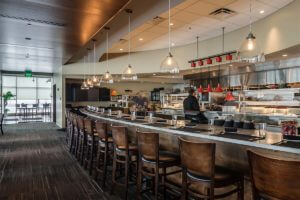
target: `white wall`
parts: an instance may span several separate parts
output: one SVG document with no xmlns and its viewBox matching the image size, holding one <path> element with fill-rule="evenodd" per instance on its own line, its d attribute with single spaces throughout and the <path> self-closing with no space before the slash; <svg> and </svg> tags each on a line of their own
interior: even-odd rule
<svg viewBox="0 0 300 200">
<path fill-rule="evenodd" d="M 263 51 L 267 54 L 277 51 L 282 50 L 295 45 L 300 44 L 300 26 L 298 20 L 300 17 L 300 0 L 295 0 L 294 2 L 265 18 L 253 24 L 253 31 Z M 133 53 L 131 56 L 131 63 L 137 73 L 145 73 L 158 72 L 159 70 L 160 64 L 167 54 L 167 49 L 160 50 L 148 51 Z M 187 61 L 196 58 L 196 43 L 173 48 L 173 53 L 180 66 L 184 69 L 191 68 Z M 226 34 L 225 37 L 225 51 L 237 50 L 247 35 L 249 30 L 248 26 L 243 28 Z M 202 57 L 216 54 L 221 52 L 222 36 L 199 42 L 199 51 Z M 118 57 L 110 60 L 109 71 L 114 74 L 121 74 L 124 68 L 128 63 L 126 54 L 125 56 Z M 82 74 L 87 71 L 87 65 L 83 66 L 82 62 L 63 66 L 63 74 Z M 97 63 L 96 69 L 96 73 L 101 74 L 106 71 L 105 62 Z"/>
<path fill-rule="evenodd" d="M 53 76 L 53 84 L 56 84 L 56 124 L 60 127 L 64 127 L 65 120 L 64 113 L 65 104 L 64 103 L 65 98 L 64 97 L 64 85 L 63 83 L 64 81 L 62 77 L 62 66 L 59 66 L 55 72 Z"/>
</svg>

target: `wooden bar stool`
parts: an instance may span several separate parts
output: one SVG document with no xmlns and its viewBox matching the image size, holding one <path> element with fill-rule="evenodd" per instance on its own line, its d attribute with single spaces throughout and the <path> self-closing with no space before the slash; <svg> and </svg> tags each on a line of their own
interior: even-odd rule
<svg viewBox="0 0 300 200">
<path fill-rule="evenodd" d="M 244 190 L 244 182 L 243 175 L 224 169 L 215 167 L 215 156 L 216 144 L 212 143 L 199 143 L 187 141 L 179 137 L 179 142 L 181 157 L 181 162 L 183 170 L 182 177 L 182 181 L 183 199 L 187 199 L 189 195 L 198 198 L 210 199 L 210 200 L 222 198 L 237 193 L 239 200 L 243 200 Z M 215 188 L 224 188 L 229 186 L 235 186 L 234 188 L 228 191 L 216 194 L 215 193 Z"/>
<path fill-rule="evenodd" d="M 290 160 L 280 160 L 275 158 L 263 156 L 255 153 L 251 151 L 247 151 L 250 168 L 252 185 L 253 198 L 254 200 L 265 199 L 290 200 L 300 200 L 300 161 Z"/>
<path fill-rule="evenodd" d="M 138 178 L 138 183 L 137 187 L 138 199 L 142 199 L 142 180 L 144 175 L 149 178 L 154 179 L 154 187 L 155 199 L 158 199 L 158 195 L 159 185 L 163 186 L 163 196 L 165 200 L 166 194 L 166 187 L 165 182 L 166 176 L 177 173 L 182 171 L 177 171 L 167 172 L 167 168 L 181 165 L 180 164 L 180 160 L 178 155 L 163 151 L 159 150 L 159 133 L 141 132 L 137 132 L 138 140 L 139 161 Z M 161 184 L 160 183 L 160 178 L 162 179 Z"/>
<path fill-rule="evenodd" d="M 77 117 L 80 117 L 74 113 L 72 115 L 72 132 L 71 139 L 70 152 L 75 155 L 75 157 L 77 156 L 78 140 L 79 134 L 78 130 Z"/>
<path fill-rule="evenodd" d="M 81 163 L 79 164 L 83 165 L 84 151 L 85 153 L 86 145 L 86 134 L 84 124 L 84 118 L 81 116 L 79 116 L 75 119 L 77 119 L 78 135 L 76 154 L 77 160 Z"/>
<path fill-rule="evenodd" d="M 94 161 L 95 155 L 97 152 L 98 135 L 97 134 L 95 131 L 95 123 L 92 119 L 88 118 L 85 118 L 84 121 L 85 130 L 86 134 L 86 148 L 85 148 L 83 153 L 84 155 L 84 163 L 83 165 L 85 169 L 87 168 L 89 172 L 90 175 L 92 175 Z"/>
<path fill-rule="evenodd" d="M 129 178 L 131 178 L 132 173 L 132 165 L 136 165 L 137 167 L 137 158 L 138 154 L 137 147 L 135 144 L 131 144 L 129 141 L 127 129 L 126 127 L 118 126 L 113 126 L 112 129 L 112 133 L 114 145 L 113 167 L 112 174 L 112 181 L 111 194 L 114 190 L 115 185 L 125 186 L 125 195 L 124 199 L 127 199 L 128 193 Z M 118 166 L 118 172 L 122 173 L 122 165 L 126 166 L 125 167 L 125 179 L 124 183 L 118 182 L 117 183 L 117 179 L 119 179 L 122 177 L 116 177 L 117 169 L 117 164 Z"/>
<path fill-rule="evenodd" d="M 101 187 L 104 188 L 105 186 L 106 179 L 107 173 L 107 168 L 109 164 L 109 159 L 113 157 L 109 155 L 111 155 L 113 150 L 112 146 L 113 144 L 113 140 L 111 136 L 111 135 L 108 134 L 107 128 L 108 124 L 104 122 L 96 121 L 95 125 L 97 134 L 99 139 L 98 140 L 98 147 L 97 160 L 95 176 L 95 180 L 99 179 L 98 178 L 98 174 L 102 172 L 102 180 Z"/>
</svg>

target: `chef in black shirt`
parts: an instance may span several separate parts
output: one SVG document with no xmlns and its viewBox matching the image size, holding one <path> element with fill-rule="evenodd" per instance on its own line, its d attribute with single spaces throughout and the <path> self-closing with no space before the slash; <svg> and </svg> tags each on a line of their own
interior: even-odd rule
<svg viewBox="0 0 300 200">
<path fill-rule="evenodd" d="M 207 119 L 200 111 L 200 109 L 198 101 L 196 97 L 195 96 L 195 92 L 193 88 L 190 88 L 189 92 L 189 96 L 184 100 L 183 105 L 184 109 L 185 119 L 190 120 L 193 122 L 203 123 L 207 123 Z"/>
</svg>

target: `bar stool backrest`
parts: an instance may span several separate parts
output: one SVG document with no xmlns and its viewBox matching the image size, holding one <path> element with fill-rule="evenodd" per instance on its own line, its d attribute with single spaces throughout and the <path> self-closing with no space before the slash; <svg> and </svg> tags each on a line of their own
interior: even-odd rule
<svg viewBox="0 0 300 200">
<path fill-rule="evenodd" d="M 282 200 L 300 200 L 300 161 L 296 161 L 280 160 L 275 158 L 267 157 L 258 154 L 248 150 L 248 158 L 250 167 L 253 193 L 255 198 L 259 199 L 259 197 L 271 197 L 276 198 Z"/>
<path fill-rule="evenodd" d="M 158 133 L 144 132 L 137 132 L 138 140 L 138 148 L 141 158 L 148 160 L 153 160 L 158 161 L 159 159 L 159 137 Z"/>
<path fill-rule="evenodd" d="M 72 123 L 74 127 L 78 128 L 77 125 L 77 118 L 79 116 L 73 113 L 72 114 Z"/>
<path fill-rule="evenodd" d="M 106 141 L 108 137 L 107 130 L 107 124 L 104 122 L 96 121 L 95 126 L 96 130 L 98 134 L 99 138 L 104 139 Z"/>
<path fill-rule="evenodd" d="M 84 125 L 86 133 L 90 135 L 93 135 L 94 131 L 93 132 L 94 128 L 94 122 L 93 120 L 89 118 L 85 118 L 84 121 Z"/>
<path fill-rule="evenodd" d="M 215 163 L 215 153 L 216 145 L 213 143 L 198 143 L 185 140 L 181 138 L 179 138 L 179 143 L 181 159 L 181 163 L 183 167 L 188 171 L 186 172 L 194 173 L 201 177 L 206 178 L 213 180 L 214 179 Z"/>
<path fill-rule="evenodd" d="M 78 115 L 76 118 L 77 122 L 78 129 L 82 131 L 84 131 L 84 118 L 83 117 Z"/>
<path fill-rule="evenodd" d="M 113 126 L 112 129 L 112 135 L 114 143 L 115 144 L 117 148 L 122 147 L 126 149 L 127 151 L 128 149 L 128 135 L 127 128 L 122 126 Z"/>
</svg>

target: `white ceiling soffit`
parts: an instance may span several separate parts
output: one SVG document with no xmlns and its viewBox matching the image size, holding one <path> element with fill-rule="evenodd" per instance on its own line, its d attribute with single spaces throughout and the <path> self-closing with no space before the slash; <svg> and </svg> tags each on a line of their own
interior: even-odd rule
<svg viewBox="0 0 300 200">
<path fill-rule="evenodd" d="M 172 46 L 179 46 L 195 42 L 196 36 L 199 36 L 199 41 L 204 40 L 218 36 L 222 34 L 221 28 L 226 26 L 226 32 L 230 32 L 243 27 L 249 24 L 249 4 L 250 0 L 185 0 L 184 2 L 176 6 L 171 9 L 172 38 Z M 160 49 L 168 47 L 168 12 L 166 11 L 153 19 L 134 29 L 131 33 L 132 40 L 131 45 L 132 51 L 140 51 Z M 292 2 L 294 0 L 252 0 L 252 20 L 255 21 L 259 20 L 273 13 L 283 7 Z M 128 35 L 124 35 L 123 37 L 126 41 L 114 43 L 109 51 L 112 53 L 126 52 L 128 47 Z M 221 8 L 224 8 L 234 12 L 227 14 L 221 12 L 217 15 L 211 15 L 209 14 Z"/>
</svg>

